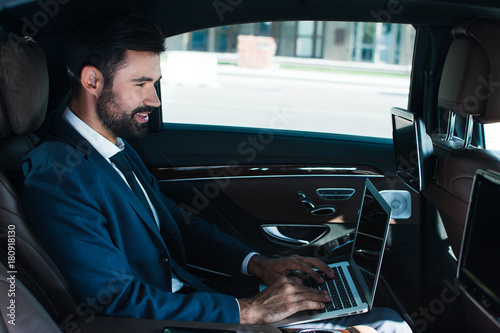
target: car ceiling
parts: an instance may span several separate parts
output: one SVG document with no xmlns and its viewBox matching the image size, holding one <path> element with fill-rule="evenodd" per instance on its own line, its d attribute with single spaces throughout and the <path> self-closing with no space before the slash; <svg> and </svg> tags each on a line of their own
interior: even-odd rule
<svg viewBox="0 0 500 333">
<path fill-rule="evenodd" d="M 430 0 L 272 0 L 122 0 L 108 0 L 106 6 L 126 6 L 141 12 L 161 27 L 169 36 L 208 27 L 261 21 L 308 20 L 363 21 L 379 21 L 395 23 L 409 23 L 417 25 L 446 25 L 450 26 L 467 17 L 484 15 L 500 17 L 500 3 L 493 0 L 476 1 L 472 0 L 446 1 Z M 17 21 L 19 26 L 31 20 L 43 10 L 42 3 L 51 6 L 50 18 L 44 26 L 43 33 L 57 34 L 64 33 L 83 11 L 94 6 L 102 6 L 102 0 L 0 0 L 0 19 L 3 23 Z"/>
<path fill-rule="evenodd" d="M 491 16 L 500 18 L 500 2 L 493 0 L 461 0 L 455 1 L 431 0 L 207 0 L 106 0 L 105 5 L 111 7 L 127 7 L 146 16 L 161 28 L 168 37 L 187 32 L 212 27 L 255 22 L 303 20 L 358 21 L 372 22 L 407 23 L 419 26 L 426 26 L 430 29 L 443 29 L 440 34 L 451 40 L 449 28 L 465 18 L 477 16 Z M 49 104 L 49 109 L 58 109 L 67 96 L 68 90 L 63 55 L 63 47 L 68 30 L 77 22 L 82 13 L 94 7 L 103 7 L 103 0 L 0 0 L 0 24 L 18 35 L 33 35 L 42 45 L 46 54 L 50 73 L 51 86 Z M 411 108 L 421 110 L 418 94 L 412 89 Z M 418 87 L 423 81 L 423 77 L 413 76 L 413 86 Z M 436 45 L 450 41 L 437 40 Z M 422 69 L 418 63 L 414 66 Z M 444 59 L 444 53 L 439 56 Z"/>
</svg>

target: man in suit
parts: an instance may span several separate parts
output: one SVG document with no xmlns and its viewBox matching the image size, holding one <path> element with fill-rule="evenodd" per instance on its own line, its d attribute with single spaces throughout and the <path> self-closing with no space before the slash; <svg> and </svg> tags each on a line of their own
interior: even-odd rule
<svg viewBox="0 0 500 333">
<path fill-rule="evenodd" d="M 85 17 L 69 37 L 66 49 L 67 64 L 71 79 L 73 94 L 64 112 L 54 118 L 47 135 L 39 146 L 26 156 L 23 165 L 25 180 L 22 192 L 23 205 L 33 228 L 68 282 L 76 297 L 82 302 L 81 309 L 92 308 L 105 315 L 161 319 L 238 323 L 270 323 L 283 319 L 297 311 L 321 309 L 330 297 L 324 293 L 304 287 L 299 279 L 287 276 L 292 272 L 301 271 L 320 281 L 320 277 L 313 268 L 319 269 L 329 276 L 334 276 L 326 265 L 317 259 L 296 256 L 271 259 L 255 253 L 247 246 L 218 230 L 216 226 L 196 217 L 186 218 L 172 201 L 163 196 L 156 181 L 135 152 L 122 138 L 137 138 L 147 134 L 148 117 L 152 109 L 160 105 L 155 86 L 161 78 L 160 53 L 164 51 L 164 38 L 161 32 L 149 22 L 135 15 L 98 10 Z M 186 272 L 186 262 L 236 276 L 254 275 L 270 286 L 251 298 L 240 298 L 213 292 Z"/>
</svg>

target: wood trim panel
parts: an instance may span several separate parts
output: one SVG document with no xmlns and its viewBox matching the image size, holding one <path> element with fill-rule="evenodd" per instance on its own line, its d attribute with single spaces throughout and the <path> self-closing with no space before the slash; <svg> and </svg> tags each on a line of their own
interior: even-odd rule
<svg viewBox="0 0 500 333">
<path fill-rule="evenodd" d="M 353 176 L 383 176 L 383 173 L 377 169 L 370 166 L 349 166 L 345 165 L 331 166 L 315 166 L 305 165 L 301 166 L 293 165 L 247 165 L 243 166 L 236 163 L 219 166 L 200 166 L 178 167 L 167 167 L 155 168 L 149 169 L 159 182 L 164 181 L 195 179 L 224 178 L 231 177 L 252 177 L 275 176 L 295 176 L 318 175 Z"/>
</svg>

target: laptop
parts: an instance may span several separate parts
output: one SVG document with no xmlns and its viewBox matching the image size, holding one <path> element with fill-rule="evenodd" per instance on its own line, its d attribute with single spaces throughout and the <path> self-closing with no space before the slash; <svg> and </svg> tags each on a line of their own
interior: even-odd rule
<svg viewBox="0 0 500 333">
<path fill-rule="evenodd" d="M 499 211 L 498 207 L 500 200 L 500 174 L 492 171 L 477 170 L 472 190 L 458 264 L 457 273 L 458 286 L 465 294 L 496 326 L 500 328 L 500 284 L 494 268 L 500 256 L 500 249 L 498 242 L 500 235 Z"/>
<path fill-rule="evenodd" d="M 311 279 L 304 281 L 306 285 L 310 283 L 312 288 L 327 289 L 332 293 L 332 302 L 321 311 L 302 311 L 272 325 L 278 327 L 322 320 L 327 320 L 335 318 L 368 312 L 372 308 L 387 238 L 391 214 L 391 208 L 370 181 L 366 178 L 361 206 L 351 252 L 349 260 L 328 265 L 336 272 L 336 279 L 325 278 L 326 283 L 320 286 Z"/>
</svg>

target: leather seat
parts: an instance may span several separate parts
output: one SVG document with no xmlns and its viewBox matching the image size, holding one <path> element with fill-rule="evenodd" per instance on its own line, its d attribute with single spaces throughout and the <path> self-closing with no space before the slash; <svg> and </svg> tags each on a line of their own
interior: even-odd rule
<svg viewBox="0 0 500 333">
<path fill-rule="evenodd" d="M 56 324 L 21 281 L 7 273 L 7 268 L 0 263 L 0 313 L 2 317 L 2 323 L 0 323 L 0 331 L 12 333 L 19 332 L 35 332 L 52 333 L 61 331 Z M 15 289 L 15 295 L 11 293 Z M 14 303 L 10 302 L 14 299 Z M 12 287 L 13 282 L 15 287 Z"/>
<path fill-rule="evenodd" d="M 71 313 L 76 313 L 76 302 L 60 273 L 33 232 L 23 212 L 17 186 L 21 178 L 21 162 L 24 155 L 38 143 L 38 137 L 32 133 L 40 127 L 45 117 L 48 101 L 48 89 L 49 85 L 47 65 L 41 46 L 31 39 L 14 38 L 0 26 L 0 242 L 8 245 L 8 231 L 15 231 L 15 263 L 9 263 L 7 253 L 0 253 L 1 260 L 11 271 L 15 270 L 17 279 L 23 282 L 55 322 L 60 322 Z M 6 251 L 7 247 L 2 245 L 1 251 Z M 0 303 L 1 308 L 6 304 Z"/>
<path fill-rule="evenodd" d="M 440 84 L 438 96 L 439 106 L 449 112 L 448 131 L 446 135 L 434 135 L 432 139 L 437 162 L 435 178 L 425 195 L 435 204 L 439 212 L 454 254 L 458 258 L 460 251 L 474 177 L 478 169 L 487 169 L 500 171 L 500 156 L 494 152 L 479 148 L 470 145 L 474 123 L 484 124 L 500 122 L 500 45 L 498 41 L 500 34 L 500 22 L 486 18 L 473 18 L 460 23 L 452 31 L 454 39 L 447 54 Z M 469 331 L 499 332 L 498 327 L 475 302 L 466 295 L 463 297 L 465 308 L 465 320 Z M 456 114 L 466 118 L 465 136 L 461 138 L 454 136 L 454 123 Z"/>
<path fill-rule="evenodd" d="M 443 70 L 438 96 L 439 106 L 450 113 L 447 135 L 433 135 L 433 142 L 437 160 L 437 167 L 434 181 L 426 194 L 437 207 L 448 235 L 451 246 L 456 256 L 459 254 L 472 184 L 477 169 L 500 170 L 500 156 L 491 151 L 470 146 L 474 122 L 482 124 L 500 122 L 500 68 L 500 45 L 498 41 L 500 34 L 500 23 L 492 19 L 484 18 L 473 18 L 460 23 L 452 31 L 454 39 L 449 49 Z M 464 115 L 467 121 L 465 138 L 454 137 L 454 115 Z"/>
</svg>

